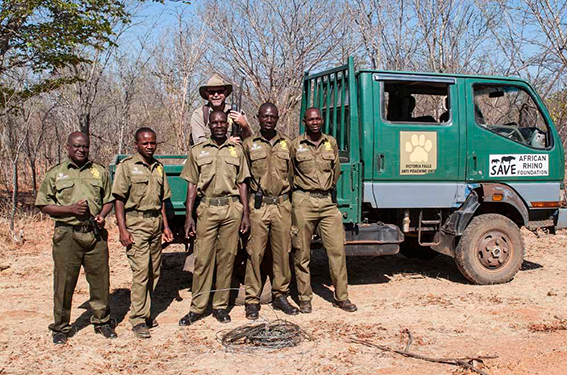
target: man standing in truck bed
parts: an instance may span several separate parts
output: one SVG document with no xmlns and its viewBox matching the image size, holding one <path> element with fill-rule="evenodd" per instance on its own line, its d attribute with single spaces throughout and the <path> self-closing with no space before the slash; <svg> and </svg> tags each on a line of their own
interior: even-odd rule
<svg viewBox="0 0 567 375">
<path fill-rule="evenodd" d="M 245 115 L 241 112 L 235 111 L 231 110 L 231 106 L 226 103 L 226 99 L 231 93 L 233 88 L 232 85 L 224 81 L 218 74 L 214 74 L 208 81 L 206 85 L 200 87 L 199 92 L 202 98 L 208 102 L 195 110 L 192 115 L 191 120 L 191 133 L 192 143 L 196 145 L 207 140 L 211 133 L 208 126 L 208 122 L 210 114 L 213 110 L 219 110 L 228 114 L 230 121 L 234 122 L 235 126 L 240 129 L 239 133 L 241 133 L 243 140 L 252 134 L 252 132 L 248 123 Z M 231 134 L 233 137 L 237 134 Z M 238 108 L 239 111 L 243 109 Z"/>
<path fill-rule="evenodd" d="M 156 134 L 151 128 L 139 128 L 135 134 L 135 145 L 137 153 L 122 160 L 117 168 L 112 191 L 116 200 L 115 209 L 121 244 L 126 247 L 126 252 L 133 275 L 132 282 L 130 315 L 129 319 L 137 338 L 151 338 L 149 328 L 158 325 L 151 317 L 151 298 L 159 280 L 161 264 L 162 244 L 162 232 L 165 242 L 173 241 L 173 235 L 168 225 L 164 201 L 171 197 L 169 184 L 161 163 L 153 157 L 157 145 Z"/>
<path fill-rule="evenodd" d="M 293 229 L 293 244 L 297 248 L 294 259 L 301 313 L 308 313 L 312 311 L 312 292 L 309 267 L 311 239 L 315 230 L 318 226 L 323 245 L 326 250 L 329 260 L 331 278 L 333 283 L 335 300 L 334 305 L 349 313 L 357 310 L 357 306 L 348 300 L 348 282 L 345 251 L 345 234 L 342 222 L 342 216 L 332 196 L 332 191 L 336 188 L 336 184 L 340 174 L 340 166 L 337 143 L 334 137 L 322 133 L 324 121 L 318 108 L 309 108 L 305 111 L 303 120 L 306 133 L 295 138 L 291 145 L 291 154 L 294 171 L 293 190 L 293 224 L 297 227 Z"/>
<path fill-rule="evenodd" d="M 189 326 L 202 317 L 207 307 L 213 283 L 213 277 L 216 269 L 216 286 L 212 304 L 214 317 L 223 324 L 232 321 L 227 311 L 234 261 L 237 250 L 239 231 L 243 233 L 248 231 L 250 227 L 246 179 L 250 177 L 248 167 L 242 147 L 227 138 L 228 123 L 226 113 L 222 111 L 214 111 L 210 114 L 209 123 L 211 138 L 191 148 L 187 161 L 181 174 L 182 179 L 188 180 L 186 210 L 185 233 L 187 238 L 196 235 L 195 244 L 195 264 L 193 273 L 191 311 L 179 320 L 179 326 Z M 192 214 L 197 196 L 200 201 L 196 210 L 197 218 L 196 227 Z"/>
<path fill-rule="evenodd" d="M 274 308 L 290 315 L 298 314 L 298 309 L 290 304 L 287 299 L 291 277 L 289 262 L 289 254 L 291 250 L 291 216 L 290 187 L 292 173 L 289 148 L 291 143 L 290 139 L 275 129 L 279 117 L 277 107 L 271 103 L 264 103 L 259 107 L 258 116 L 260 128 L 260 133 L 249 138 L 244 142 L 243 147 L 251 168 L 251 210 L 250 214 L 251 228 L 250 239 L 246 248 L 248 255 L 245 280 L 246 296 L 246 317 L 253 320 L 259 317 L 260 303 L 260 295 L 262 288 L 261 265 L 269 239 L 273 256 L 273 272 L 272 289 L 274 297 L 272 304 Z"/>
</svg>

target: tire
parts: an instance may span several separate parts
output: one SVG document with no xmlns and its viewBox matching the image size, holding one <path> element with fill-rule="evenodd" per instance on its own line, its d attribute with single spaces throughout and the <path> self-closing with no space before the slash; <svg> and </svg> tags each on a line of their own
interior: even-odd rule
<svg viewBox="0 0 567 375">
<path fill-rule="evenodd" d="M 465 230 L 455 250 L 455 261 L 460 272 L 472 283 L 483 285 L 488 285 L 505 283 L 511 280 L 519 270 L 522 264 L 524 256 L 524 245 L 519 228 L 513 221 L 500 214 L 483 214 L 473 218 Z"/>
<path fill-rule="evenodd" d="M 400 253 L 406 257 L 412 259 L 429 260 L 433 259 L 439 255 L 439 253 L 433 250 L 428 247 L 421 246 L 418 242 L 418 238 L 416 237 L 405 236 L 405 240 L 400 245 Z"/>
</svg>

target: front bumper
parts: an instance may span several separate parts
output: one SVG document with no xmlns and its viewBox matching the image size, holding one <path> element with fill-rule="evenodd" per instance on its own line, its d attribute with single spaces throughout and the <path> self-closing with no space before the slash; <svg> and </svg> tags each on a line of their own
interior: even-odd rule
<svg viewBox="0 0 567 375">
<path fill-rule="evenodd" d="M 556 230 L 563 229 L 567 228 L 567 208 L 559 208 L 556 213 L 555 228 Z"/>
</svg>

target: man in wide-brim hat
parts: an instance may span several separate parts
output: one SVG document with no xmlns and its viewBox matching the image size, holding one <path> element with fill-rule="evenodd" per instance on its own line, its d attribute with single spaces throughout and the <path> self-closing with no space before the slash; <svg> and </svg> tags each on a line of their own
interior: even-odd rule
<svg viewBox="0 0 567 375">
<path fill-rule="evenodd" d="M 252 134 L 251 130 L 246 117 L 243 113 L 231 110 L 231 106 L 226 103 L 226 99 L 232 92 L 233 86 L 228 83 L 218 74 L 214 74 L 208 81 L 207 84 L 200 87 L 199 92 L 202 98 L 208 101 L 206 104 L 196 109 L 193 113 L 191 119 L 191 135 L 194 145 L 198 144 L 208 139 L 210 135 L 210 130 L 208 126 L 208 120 L 210 113 L 214 110 L 220 110 L 228 113 L 228 117 L 241 129 L 242 138 L 246 138 Z"/>
</svg>

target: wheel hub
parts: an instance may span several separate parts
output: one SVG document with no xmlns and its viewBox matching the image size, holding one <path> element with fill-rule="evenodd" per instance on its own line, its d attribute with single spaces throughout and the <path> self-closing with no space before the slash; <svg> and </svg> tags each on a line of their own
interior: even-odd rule
<svg viewBox="0 0 567 375">
<path fill-rule="evenodd" d="M 485 234 L 480 241 L 477 254 L 479 262 L 485 267 L 489 269 L 497 269 L 506 264 L 511 255 L 513 249 L 510 238 L 503 233 L 498 231 L 492 231 Z"/>
</svg>

